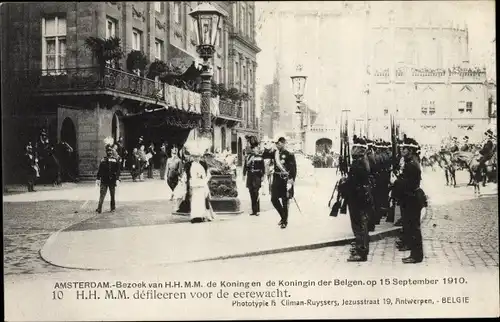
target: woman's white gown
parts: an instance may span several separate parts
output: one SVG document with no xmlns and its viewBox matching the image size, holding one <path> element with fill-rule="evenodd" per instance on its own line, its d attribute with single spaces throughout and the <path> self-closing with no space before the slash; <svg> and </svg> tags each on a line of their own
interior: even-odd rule
<svg viewBox="0 0 500 322">
<path fill-rule="evenodd" d="M 203 166 L 197 162 L 193 162 L 191 166 L 190 172 L 191 176 L 190 181 L 190 185 L 192 189 L 191 206 L 190 219 L 199 218 L 210 220 L 214 219 L 211 211 L 207 210 L 205 204 L 205 200 L 208 195 L 208 177 Z"/>
</svg>

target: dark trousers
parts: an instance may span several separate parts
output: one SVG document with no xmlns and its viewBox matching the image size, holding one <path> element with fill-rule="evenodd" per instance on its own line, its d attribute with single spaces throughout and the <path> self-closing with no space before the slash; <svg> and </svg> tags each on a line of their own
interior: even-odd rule
<svg viewBox="0 0 500 322">
<path fill-rule="evenodd" d="M 27 185 L 28 192 L 30 192 L 34 191 L 35 180 L 35 176 L 32 176 L 28 178 L 27 181 L 26 185 Z"/>
<path fill-rule="evenodd" d="M 260 204 L 259 193 L 260 187 L 250 187 L 249 190 L 251 200 L 252 208 L 252 214 L 256 214 L 260 212 Z"/>
<path fill-rule="evenodd" d="M 111 210 L 115 210 L 115 190 L 116 186 L 114 185 L 105 184 L 101 183 L 100 188 L 100 196 L 99 200 L 98 207 L 97 209 L 101 211 L 104 200 L 107 193 L 108 188 L 109 188 L 111 201 L 110 199 L 110 206 Z"/>
<path fill-rule="evenodd" d="M 168 177 L 167 178 L 167 183 L 173 192 L 178 184 L 179 180 L 179 176 L 177 175 L 172 175 Z"/>
<path fill-rule="evenodd" d="M 415 199 L 413 196 L 410 200 L 406 200 L 401 203 L 401 207 L 403 227 L 403 242 L 409 247 L 411 251 L 410 256 L 415 259 L 419 260 L 423 259 L 423 246 L 421 228 L 420 214 L 422 208 Z"/>
<path fill-rule="evenodd" d="M 278 212 L 280 216 L 283 223 L 288 223 L 288 208 L 289 200 L 287 192 L 287 182 L 288 178 L 281 178 L 279 174 L 274 174 L 273 179 L 271 193 L 271 201 L 273 205 Z"/>
<path fill-rule="evenodd" d="M 369 229 L 368 225 L 369 217 L 369 207 L 353 200 L 348 203 L 349 211 L 352 230 L 355 237 L 355 249 L 358 255 L 366 257 L 369 251 Z"/>
<path fill-rule="evenodd" d="M 147 168 L 147 177 L 149 178 L 153 178 L 153 165 L 154 164 L 150 163 Z"/>
</svg>

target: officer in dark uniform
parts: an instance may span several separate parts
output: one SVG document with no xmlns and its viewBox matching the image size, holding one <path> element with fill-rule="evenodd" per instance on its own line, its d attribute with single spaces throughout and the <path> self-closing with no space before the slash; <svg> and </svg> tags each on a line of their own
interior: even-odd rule
<svg viewBox="0 0 500 322">
<path fill-rule="evenodd" d="M 375 186 L 376 182 L 376 178 L 378 174 L 378 165 L 379 161 L 375 154 L 374 147 L 374 142 L 369 139 L 365 139 L 367 147 L 366 154 L 369 163 L 370 171 L 369 175 L 369 179 L 370 191 L 374 191 Z M 368 214 L 369 218 L 369 222 L 368 227 L 370 232 L 374 231 L 376 224 L 380 224 L 380 220 L 381 219 L 377 218 L 377 212 L 376 214 L 375 204 L 373 204 L 373 207 L 369 209 L 369 213 Z"/>
<path fill-rule="evenodd" d="M 349 210 L 351 225 L 355 239 L 354 247 L 347 261 L 352 262 L 361 262 L 366 261 L 369 250 L 369 214 L 373 206 L 373 201 L 371 193 L 370 180 L 370 170 L 369 161 L 367 155 L 367 151 L 368 147 L 365 140 L 360 138 L 354 138 L 351 152 L 352 158 L 351 166 L 347 175 L 347 180 L 342 184 L 346 187 L 339 187 L 339 191 L 343 191 L 343 196 L 347 203 Z"/>
<path fill-rule="evenodd" d="M 280 137 L 276 142 L 276 150 L 271 150 L 265 149 L 263 153 L 262 157 L 266 159 L 272 159 L 274 162 L 274 170 L 271 191 L 271 202 L 280 215 L 281 219 L 278 225 L 283 229 L 287 227 L 288 221 L 288 209 L 289 199 L 293 198 L 294 190 L 293 188 L 296 177 L 297 171 L 295 156 L 285 149 L 286 141 L 285 137 Z"/>
<path fill-rule="evenodd" d="M 479 152 L 481 156 L 479 160 L 480 167 L 481 166 L 484 170 L 486 162 L 487 161 L 493 156 L 494 150 L 494 146 L 493 139 L 494 141 L 494 136 L 493 131 L 489 130 L 484 133 L 486 137 L 484 141 L 483 142 L 481 150 Z"/>
<path fill-rule="evenodd" d="M 421 177 L 421 169 L 416 154 L 419 148 L 418 142 L 411 138 L 406 138 L 402 145 L 402 154 L 405 162 L 403 171 L 399 178 L 392 177 L 391 180 L 394 184 L 394 193 L 399 195 L 401 211 L 404 215 L 402 219 L 403 223 L 403 241 L 398 243 L 398 249 L 402 251 L 411 250 L 410 256 L 403 259 L 403 263 L 418 263 L 423 261 L 423 250 L 421 229 L 420 220 L 421 209 L 427 206 L 427 199 L 424 192 L 420 187 Z"/>
<path fill-rule="evenodd" d="M 110 204 L 111 212 L 115 211 L 115 189 L 119 181 L 120 171 L 120 163 L 118 159 L 113 156 L 113 148 L 109 144 L 106 148 L 106 152 L 107 156 L 102 159 L 100 163 L 98 171 L 97 176 L 96 184 L 100 185 L 100 196 L 98 206 L 96 210 L 97 214 L 102 212 L 102 206 L 109 187 L 111 202 L 110 200 Z"/>
<path fill-rule="evenodd" d="M 372 169 L 375 178 L 373 193 L 375 209 L 375 224 L 380 224 L 381 218 L 386 215 L 389 207 L 388 203 L 389 197 L 390 169 L 390 158 L 387 152 L 388 148 L 387 144 L 381 140 L 379 140 L 374 147 L 375 169 Z"/>
<path fill-rule="evenodd" d="M 259 216 L 260 210 L 259 192 L 265 172 L 265 166 L 263 157 L 259 153 L 259 146 L 258 142 L 250 142 L 250 147 L 251 151 L 246 155 L 243 168 L 243 176 L 247 175 L 246 182 L 246 186 L 248 189 L 250 194 L 252 206 L 252 213 L 249 215 Z"/>
<path fill-rule="evenodd" d="M 35 192 L 34 188 L 36 177 L 39 176 L 38 160 L 33 153 L 33 150 L 31 142 L 26 146 L 26 152 L 24 156 L 24 169 L 27 188 L 29 192 Z"/>
</svg>

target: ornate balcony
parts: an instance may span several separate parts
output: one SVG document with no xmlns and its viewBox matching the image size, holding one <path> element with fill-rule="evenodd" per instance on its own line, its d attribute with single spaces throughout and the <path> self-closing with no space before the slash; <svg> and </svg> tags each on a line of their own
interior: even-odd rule
<svg viewBox="0 0 500 322">
<path fill-rule="evenodd" d="M 219 117 L 227 118 L 227 119 L 240 121 L 242 116 L 241 113 L 241 107 L 231 102 L 225 101 L 219 101 Z"/>
</svg>

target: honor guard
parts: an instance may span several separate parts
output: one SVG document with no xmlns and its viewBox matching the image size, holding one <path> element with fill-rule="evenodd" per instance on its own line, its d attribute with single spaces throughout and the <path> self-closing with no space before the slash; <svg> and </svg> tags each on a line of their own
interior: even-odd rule
<svg viewBox="0 0 500 322">
<path fill-rule="evenodd" d="M 354 138 L 351 152 L 352 160 L 344 187 L 338 187 L 345 193 L 344 197 L 347 203 L 349 210 L 351 225 L 355 239 L 354 247 L 348 260 L 350 262 L 359 262 L 366 261 L 369 250 L 369 214 L 373 206 L 373 201 L 371 193 L 370 180 L 370 167 L 367 153 L 368 147 L 364 139 Z"/>
<path fill-rule="evenodd" d="M 274 169 L 271 190 L 271 202 L 280 215 L 281 219 L 278 225 L 283 229 L 287 227 L 288 221 L 288 211 L 289 199 L 293 198 L 294 192 L 294 183 L 296 178 L 297 170 L 295 156 L 285 149 L 286 141 L 285 137 L 280 137 L 276 142 L 276 150 L 265 150 L 262 156 L 266 159 L 272 159 L 274 163 Z"/>
<path fill-rule="evenodd" d="M 374 143 L 371 139 L 366 139 L 367 150 L 366 153 L 369 163 L 370 171 L 369 178 L 370 186 L 370 190 L 374 192 L 375 184 L 375 179 L 377 175 L 378 171 L 378 161 L 374 149 Z M 375 205 L 369 210 L 369 222 L 368 227 L 370 232 L 374 231 L 376 224 L 380 222 L 377 218 L 375 210 Z"/>
<path fill-rule="evenodd" d="M 496 139 L 492 130 L 488 130 L 483 134 L 485 134 L 485 138 L 482 143 L 482 147 L 480 151 L 479 152 L 481 156 L 479 160 L 480 168 L 481 166 L 484 170 L 487 161 L 493 156 L 494 152 L 494 145 L 493 141 Z"/>
<path fill-rule="evenodd" d="M 376 167 L 374 171 L 375 175 L 375 182 L 373 192 L 376 224 L 379 224 L 382 217 L 386 216 L 389 208 L 389 195 L 390 173 L 391 161 L 389 153 L 390 143 L 388 147 L 386 142 L 379 140 L 375 146 L 375 155 Z"/>
<path fill-rule="evenodd" d="M 246 180 L 246 187 L 248 188 L 250 195 L 252 207 L 252 211 L 250 215 L 259 216 L 260 210 L 259 190 L 260 190 L 264 174 L 265 174 L 265 166 L 263 157 L 259 153 L 259 143 L 255 141 L 250 142 L 250 147 L 251 151 L 247 155 L 245 159 L 243 170 L 243 176 L 247 175 Z"/>
<path fill-rule="evenodd" d="M 112 212 L 115 211 L 115 189 L 119 181 L 120 171 L 120 165 L 119 160 L 113 156 L 113 150 L 112 146 L 108 145 L 106 147 L 106 156 L 101 160 L 98 171 L 97 176 L 96 184 L 100 186 L 100 196 L 98 206 L 96 210 L 97 214 L 102 212 L 102 204 L 109 188 L 111 201 L 110 202 L 110 207 Z"/>
<path fill-rule="evenodd" d="M 403 232 L 402 239 L 397 242 L 397 246 L 400 251 L 404 251 L 411 250 L 410 257 L 403 258 L 403 263 L 418 263 L 423 261 L 423 250 L 421 229 L 420 216 L 422 208 L 427 207 L 427 199 L 424 192 L 420 187 L 421 177 L 421 169 L 416 154 L 419 148 L 418 142 L 411 138 L 406 138 L 401 147 L 405 165 L 402 174 L 396 179 L 392 176 L 391 181 L 394 185 L 394 191 L 399 197 L 402 216 Z"/>
</svg>

